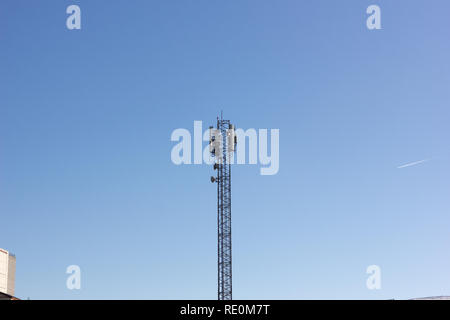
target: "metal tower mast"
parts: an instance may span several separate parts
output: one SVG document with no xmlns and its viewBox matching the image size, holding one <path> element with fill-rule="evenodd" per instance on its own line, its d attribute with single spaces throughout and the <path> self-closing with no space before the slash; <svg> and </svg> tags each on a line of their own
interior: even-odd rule
<svg viewBox="0 0 450 320">
<path fill-rule="evenodd" d="M 218 300 L 232 300 L 232 251 L 231 226 L 231 157 L 235 149 L 236 141 L 236 137 L 234 127 L 229 120 L 223 120 L 222 115 L 221 118 L 217 118 L 217 128 L 210 127 L 210 149 L 211 153 L 215 158 L 214 169 L 218 171 L 216 177 L 211 177 L 211 181 L 217 183 L 217 198 L 218 252 Z"/>
</svg>

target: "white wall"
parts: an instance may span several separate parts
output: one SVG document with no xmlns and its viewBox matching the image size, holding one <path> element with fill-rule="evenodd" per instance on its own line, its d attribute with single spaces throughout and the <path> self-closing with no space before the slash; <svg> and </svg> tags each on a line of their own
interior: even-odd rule
<svg viewBox="0 0 450 320">
<path fill-rule="evenodd" d="M 8 269 L 8 260 L 9 254 L 6 250 L 0 249 L 0 292 L 7 293 L 7 289 Z"/>
<path fill-rule="evenodd" d="M 15 278 L 16 264 L 16 260 L 15 256 L 9 255 L 8 265 L 8 269 L 7 288 L 7 294 L 14 296 L 15 294 Z"/>
</svg>

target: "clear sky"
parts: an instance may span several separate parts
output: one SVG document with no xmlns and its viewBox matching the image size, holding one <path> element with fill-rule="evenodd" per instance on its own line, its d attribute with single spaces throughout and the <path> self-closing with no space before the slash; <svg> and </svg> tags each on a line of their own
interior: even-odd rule
<svg viewBox="0 0 450 320">
<path fill-rule="evenodd" d="M 174 1 L 1 0 L 0 5 L 0 247 L 17 254 L 16 295 L 21 298 L 50 299 L 217 299 L 216 188 L 208 181 L 214 170 L 208 165 L 174 165 L 170 158 L 172 131 L 177 128 L 192 129 L 194 120 L 203 120 L 205 127 L 213 123 L 220 110 L 239 128 L 280 128 L 280 169 L 278 175 L 260 176 L 258 165 L 233 166 L 233 298 L 238 299 L 398 299 L 436 295 L 450 295 L 450 150 L 449 146 L 450 92 L 450 3 L 446 0 L 260 1 L 222 1 L 214 0 Z M 66 29 L 66 7 L 77 3 L 82 12 L 82 30 Z M 366 29 L 366 8 L 372 4 L 380 5 L 382 30 Z M 81 266 L 81 290 L 66 289 L 66 268 L 70 265 Z M 382 290 L 368 290 L 366 269 L 370 265 L 380 265 Z M 430 160 L 406 167 L 399 166 L 426 159 Z"/>
</svg>

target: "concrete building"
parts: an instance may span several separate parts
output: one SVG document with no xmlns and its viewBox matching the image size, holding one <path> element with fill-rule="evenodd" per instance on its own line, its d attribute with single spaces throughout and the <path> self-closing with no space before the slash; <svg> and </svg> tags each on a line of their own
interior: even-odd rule
<svg viewBox="0 0 450 320">
<path fill-rule="evenodd" d="M 16 257 L 8 252 L 8 251 L 0 248 L 0 292 L 14 297 L 15 285 L 15 281 L 16 261 Z"/>
</svg>

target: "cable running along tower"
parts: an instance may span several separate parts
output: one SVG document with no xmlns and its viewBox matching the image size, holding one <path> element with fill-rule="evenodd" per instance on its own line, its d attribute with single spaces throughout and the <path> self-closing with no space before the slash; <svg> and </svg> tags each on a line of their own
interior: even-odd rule
<svg viewBox="0 0 450 320">
<path fill-rule="evenodd" d="M 210 127 L 210 152 L 214 159 L 214 168 L 217 172 L 216 177 L 211 177 L 211 182 L 217 183 L 217 216 L 218 238 L 218 300 L 232 300 L 232 251 L 231 228 L 231 161 L 237 142 L 234 126 L 230 122 L 230 120 L 224 120 L 221 114 L 221 119 L 217 118 L 217 128 Z"/>
</svg>

